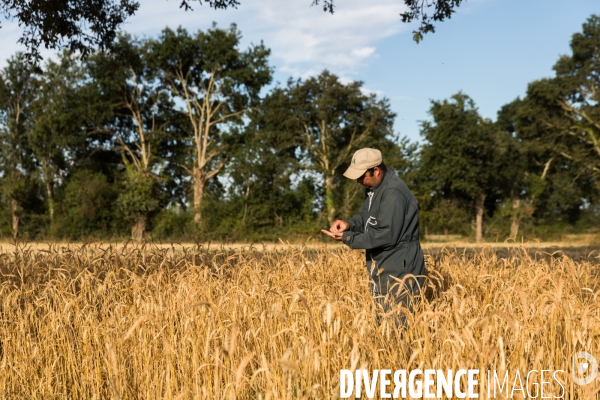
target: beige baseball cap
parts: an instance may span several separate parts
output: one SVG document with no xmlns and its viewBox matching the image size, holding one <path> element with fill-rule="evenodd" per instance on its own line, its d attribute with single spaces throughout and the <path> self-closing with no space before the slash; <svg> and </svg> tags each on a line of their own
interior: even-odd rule
<svg viewBox="0 0 600 400">
<path fill-rule="evenodd" d="M 347 178 L 355 180 L 359 178 L 369 169 L 379 165 L 382 163 L 382 156 L 380 151 L 376 149 L 370 148 L 362 148 L 364 149 L 357 150 L 354 154 L 349 168 L 345 171 L 343 175 Z"/>
</svg>

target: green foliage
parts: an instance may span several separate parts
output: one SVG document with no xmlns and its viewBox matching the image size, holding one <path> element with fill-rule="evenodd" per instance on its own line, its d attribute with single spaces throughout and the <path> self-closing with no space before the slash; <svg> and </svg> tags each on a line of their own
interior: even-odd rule
<svg viewBox="0 0 600 400">
<path fill-rule="evenodd" d="M 42 183 L 34 173 L 23 177 L 16 185 L 12 186 L 13 190 L 13 198 L 17 199 L 18 206 L 16 212 L 19 217 L 19 229 L 18 238 L 26 240 L 38 240 L 49 236 L 50 230 Z M 11 198 L 5 198 L 0 204 L 0 237 L 9 238 L 14 235 L 11 228 L 12 220 L 12 215 Z M 0 185 L 2 184 L 2 180 L 0 180 Z"/>
<path fill-rule="evenodd" d="M 471 235 L 471 223 L 472 217 L 469 209 L 456 200 L 437 199 L 434 201 L 427 202 L 423 201 L 419 202 L 420 210 L 419 212 L 421 231 L 426 239 L 428 233 L 433 234 L 437 233 L 446 234 L 458 234 L 467 237 Z"/>
<path fill-rule="evenodd" d="M 229 189 L 227 195 L 233 208 L 232 212 L 240 223 L 237 229 L 249 233 L 262 230 L 280 229 L 293 222 L 314 218 L 315 198 L 315 183 L 311 178 L 299 179 L 300 165 L 297 159 L 298 138 L 291 131 L 278 129 L 280 121 L 286 121 L 286 114 L 281 113 L 280 104 L 271 97 L 267 97 L 261 110 L 255 110 L 251 115 L 251 122 L 235 146 L 229 147 L 232 149 L 229 176 L 233 184 Z M 293 187 L 293 180 L 300 181 L 296 190 Z"/>
<path fill-rule="evenodd" d="M 12 235 L 18 237 L 20 221 L 23 213 L 23 194 L 30 191 L 29 183 L 35 182 L 34 176 L 36 164 L 28 136 L 32 129 L 31 107 L 36 91 L 36 75 L 34 69 L 27 63 L 23 54 L 19 53 L 9 59 L 6 67 L 0 71 L 0 176 L 1 180 L 0 193 L 11 210 Z"/>
<path fill-rule="evenodd" d="M 136 172 L 131 169 L 127 171 L 124 183 L 124 188 L 118 196 L 116 202 L 116 206 L 122 216 L 130 222 L 135 222 L 140 216 L 148 216 L 158 210 L 160 205 L 158 187 L 156 179 L 150 175 Z"/>
<path fill-rule="evenodd" d="M 107 49 L 112 44 L 118 29 L 123 22 L 137 11 L 140 3 L 130 0 L 121 0 L 117 2 L 109 0 L 94 1 L 84 0 L 64 0 L 50 7 L 44 3 L 21 0 L 10 1 L 4 0 L 0 4 L 0 12 L 9 20 L 16 18 L 19 22 L 19 26 L 24 26 L 24 31 L 19 41 L 26 46 L 29 58 L 39 61 L 41 57 L 38 49 L 43 46 L 48 49 L 64 48 L 73 52 L 78 51 L 84 56 L 93 52 L 96 46 Z"/>
<path fill-rule="evenodd" d="M 423 121 L 421 133 L 425 140 L 421 150 L 421 161 L 419 166 L 418 181 L 423 185 L 419 198 L 430 197 L 434 200 L 422 202 L 428 206 L 424 209 L 430 213 L 429 220 L 433 226 L 440 226 L 440 221 L 444 219 L 451 221 L 462 218 L 461 213 L 451 212 L 458 204 L 467 206 L 466 210 L 470 212 L 478 207 L 480 214 L 484 204 L 482 200 L 493 196 L 498 189 L 501 179 L 499 148 L 501 144 L 498 128 L 492 123 L 480 117 L 472 99 L 460 92 L 452 97 L 450 101 L 446 100 L 441 102 L 433 101 L 430 111 L 433 121 Z M 444 224 L 444 231 L 451 225 Z"/>
<path fill-rule="evenodd" d="M 315 210 L 315 183 L 310 179 L 302 179 L 295 189 L 287 185 L 272 186 L 268 188 L 264 184 L 264 190 L 248 196 L 233 196 L 223 203 L 221 196 L 216 196 L 209 192 L 203 206 L 204 226 L 198 237 L 207 240 L 252 241 L 273 241 L 280 237 L 288 238 L 298 236 L 317 235 L 320 226 L 316 223 L 318 216 Z"/>
<path fill-rule="evenodd" d="M 543 192 L 537 184 L 536 211 L 538 216 L 579 208 L 584 201 L 597 203 L 599 192 L 598 181 L 600 177 L 600 112 L 598 106 L 600 95 L 596 89 L 600 83 L 600 65 L 597 60 L 600 49 L 600 17 L 593 14 L 583 26 L 582 32 L 574 34 L 571 43 L 571 55 L 562 56 L 554 66 L 556 77 L 532 82 L 529 86 L 522 107 L 518 110 L 516 127 L 519 134 L 530 146 L 530 157 L 533 162 L 529 169 L 546 180 Z"/>
<path fill-rule="evenodd" d="M 435 190 L 447 198 L 457 198 L 474 199 L 477 193 L 481 191 L 488 192 L 492 189 L 497 172 L 495 168 L 495 157 L 497 146 L 496 132 L 491 124 L 480 117 L 472 99 L 461 93 L 452 96 L 451 101 L 445 100 L 441 102 L 433 101 L 430 112 L 434 122 L 423 122 L 421 133 L 425 141 L 421 151 L 421 176 L 425 179 L 436 183 Z"/>
<path fill-rule="evenodd" d="M 407 11 L 400 14 L 403 23 L 409 23 L 415 20 L 420 20 L 420 27 L 415 31 L 413 31 L 413 40 L 418 43 L 423 39 L 424 35 L 430 32 L 435 32 L 435 28 L 433 24 L 436 21 L 442 21 L 445 19 L 450 19 L 456 8 L 459 7 L 463 0 L 438 0 L 434 1 L 424 0 L 404 0 L 407 7 Z M 425 12 L 432 7 L 434 7 L 432 15 Z"/>
<path fill-rule="evenodd" d="M 178 207 L 169 207 L 171 208 L 162 209 L 152 220 L 152 225 L 153 227 L 150 233 L 150 238 L 154 240 L 169 241 L 188 241 L 197 237 L 197 229 L 193 222 L 193 213 L 183 210 Z"/>
<path fill-rule="evenodd" d="M 157 69 L 161 86 L 173 96 L 173 101 L 182 105 L 178 111 L 182 114 L 179 122 L 186 135 L 177 135 L 175 140 L 170 141 L 169 161 L 177 163 L 178 167 L 167 170 L 189 185 L 193 194 L 192 203 L 196 212 L 194 221 L 201 226 L 201 212 L 204 193 L 208 184 L 221 171 L 228 160 L 229 146 L 236 141 L 234 134 L 252 107 L 259 105 L 259 94 L 262 88 L 271 81 L 272 70 L 268 65 L 267 58 L 270 52 L 263 44 L 252 46 L 244 52 L 239 49 L 240 33 L 234 23 L 228 30 L 218 29 L 215 25 L 206 32 L 199 31 L 192 35 L 182 28 L 176 30 L 164 29 L 159 38 L 148 42 L 148 65 Z"/>
<path fill-rule="evenodd" d="M 322 188 L 324 195 L 322 206 L 330 223 L 340 215 L 339 210 L 348 208 L 347 198 L 353 197 L 347 192 L 338 190 L 344 180 L 342 175 L 349 159 L 356 150 L 363 147 L 377 147 L 386 150 L 389 155 L 398 150 L 393 135 L 393 123 L 395 115 L 391 110 L 387 99 L 379 99 L 373 94 L 367 95 L 362 92 L 362 82 L 341 83 L 337 76 L 325 70 L 318 76 L 304 80 L 289 80 L 286 88 L 276 88 L 263 103 L 265 129 L 281 132 L 292 138 L 288 144 L 297 146 L 305 169 L 323 176 L 324 184 Z"/>
<path fill-rule="evenodd" d="M 38 50 L 43 46 L 48 49 L 67 49 L 72 52 L 78 52 L 84 57 L 94 53 L 96 46 L 104 50 L 114 48 L 114 40 L 122 24 L 138 10 L 139 2 L 131 0 L 114 1 L 110 0 L 93 1 L 89 0 L 63 0 L 50 6 L 42 2 L 19 0 L 2 0 L 0 4 L 0 12 L 9 20 L 16 19 L 24 30 L 19 42 L 26 46 L 28 58 L 38 61 L 42 58 Z M 442 21 L 449 18 L 463 0 L 437 0 L 431 3 L 427 0 L 403 0 L 408 8 L 407 12 L 400 14 L 403 22 L 407 23 L 413 20 L 421 20 L 421 26 L 414 34 L 414 38 L 417 43 L 422 39 L 424 33 L 434 32 L 433 21 Z M 237 0 L 209 0 L 204 2 L 211 8 L 218 9 L 237 8 L 241 2 Z M 311 5 L 318 5 L 322 2 L 322 10 L 334 14 L 334 0 L 312 0 Z M 182 0 L 179 6 L 186 11 L 192 10 L 192 0 Z M 424 11 L 435 5 L 433 15 L 429 15 Z"/>
<path fill-rule="evenodd" d="M 75 240 L 85 238 L 107 238 L 115 235 L 120 236 L 126 231 L 127 227 L 123 226 L 122 217 L 115 206 L 119 194 L 114 185 L 109 182 L 106 176 L 99 172 L 94 172 L 87 170 L 79 170 L 69 177 L 64 187 L 57 195 L 58 201 L 56 220 L 54 228 L 55 236 L 59 238 L 63 237 Z"/>
<path fill-rule="evenodd" d="M 269 51 L 262 44 L 239 50 L 240 33 L 236 27 L 195 32 L 164 30 L 158 38 L 140 40 L 121 35 L 110 53 L 98 53 L 83 61 L 67 54 L 35 70 L 21 53 L 11 58 L 0 72 L 0 231 L 1 237 L 74 239 L 142 236 L 145 229 L 154 240 L 205 240 L 258 241 L 291 240 L 316 236 L 331 218 L 352 216 L 364 200 L 364 188 L 341 176 L 354 150 L 363 147 L 381 148 L 386 164 L 408 184 L 419 200 L 422 233 L 471 235 L 474 222 L 485 216 L 488 239 L 556 239 L 567 233 L 597 232 L 600 194 L 600 112 L 598 107 L 600 18 L 592 15 L 571 41 L 571 53 L 557 60 L 554 77 L 530 83 L 525 97 L 502 106 L 495 122 L 481 118 L 473 100 L 463 93 L 431 103 L 431 120 L 422 124 L 423 145 L 419 146 L 392 133 L 394 116 L 386 99 L 362 93 L 362 82 L 343 83 L 327 70 L 314 77 L 291 81 L 259 96 L 273 74 L 268 64 Z"/>
</svg>

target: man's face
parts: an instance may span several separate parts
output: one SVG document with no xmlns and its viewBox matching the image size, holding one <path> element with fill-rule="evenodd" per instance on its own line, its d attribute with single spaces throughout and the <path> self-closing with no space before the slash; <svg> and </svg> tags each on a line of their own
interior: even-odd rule
<svg viewBox="0 0 600 400">
<path fill-rule="evenodd" d="M 374 167 L 373 172 L 367 171 L 362 176 L 357 179 L 357 182 L 365 187 L 366 189 L 371 190 L 375 189 L 381 182 L 383 178 L 383 174 L 382 170 L 377 167 Z"/>
</svg>

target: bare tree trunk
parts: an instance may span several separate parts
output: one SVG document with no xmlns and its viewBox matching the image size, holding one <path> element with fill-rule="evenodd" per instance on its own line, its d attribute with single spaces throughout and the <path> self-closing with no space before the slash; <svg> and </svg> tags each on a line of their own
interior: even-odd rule
<svg viewBox="0 0 600 400">
<path fill-rule="evenodd" d="M 18 211 L 19 207 L 18 201 L 15 199 L 11 199 L 12 222 L 13 239 L 14 237 L 15 239 L 18 235 L 19 226 L 20 218 Z"/>
<path fill-rule="evenodd" d="M 342 188 L 344 188 L 344 199 L 340 209 L 340 214 L 345 216 L 348 215 L 352 215 L 354 210 L 353 211 L 350 207 L 352 203 L 356 197 L 360 192 L 360 185 L 353 184 L 351 185 L 346 185 Z"/>
<path fill-rule="evenodd" d="M 483 239 L 483 227 L 482 229 L 483 221 L 485 194 L 480 192 L 476 198 L 476 232 L 476 242 L 481 242 Z"/>
<path fill-rule="evenodd" d="M 246 189 L 244 205 L 244 211 L 242 221 L 244 222 L 246 218 L 248 209 L 248 199 L 250 191 L 250 185 L 247 179 L 246 182 Z"/>
<path fill-rule="evenodd" d="M 145 232 L 147 221 L 147 217 L 144 215 L 138 217 L 135 223 L 132 228 L 132 239 L 136 241 L 140 241 L 143 239 Z"/>
<path fill-rule="evenodd" d="M 54 208 L 53 196 L 53 192 L 51 183 L 47 181 L 46 184 L 47 193 L 48 197 L 48 204 L 50 220 L 50 223 L 53 224 Z"/>
<path fill-rule="evenodd" d="M 276 212 L 274 212 L 275 220 L 279 227 L 282 227 L 284 223 L 284 221 L 283 217 L 279 216 Z"/>
<path fill-rule="evenodd" d="M 518 234 L 519 228 L 520 219 L 519 215 L 519 211 L 521 199 L 514 195 L 514 193 L 511 193 L 512 203 L 512 219 L 509 238 L 513 240 L 516 240 Z"/>
<path fill-rule="evenodd" d="M 332 225 L 335 220 L 336 210 L 334 206 L 334 202 L 333 195 L 335 189 L 334 176 L 330 175 L 326 177 L 326 206 L 327 218 L 330 225 Z"/>
<path fill-rule="evenodd" d="M 193 198 L 194 210 L 194 221 L 198 226 L 201 221 L 201 205 L 203 197 L 204 187 L 205 182 L 203 170 L 197 167 L 195 167 L 193 171 L 193 182 L 194 194 Z"/>
</svg>

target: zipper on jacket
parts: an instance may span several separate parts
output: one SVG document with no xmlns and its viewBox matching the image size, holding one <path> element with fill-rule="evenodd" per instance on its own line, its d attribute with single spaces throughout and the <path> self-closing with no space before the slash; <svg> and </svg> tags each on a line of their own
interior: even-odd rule
<svg viewBox="0 0 600 400">
<path fill-rule="evenodd" d="M 370 209 L 374 192 L 372 191 L 371 191 L 367 193 L 369 197 L 369 206 L 368 210 L 370 213 Z M 365 224 L 365 233 L 367 232 L 367 228 L 370 222 L 371 218 L 370 215 Z"/>
<path fill-rule="evenodd" d="M 373 259 L 371 251 L 368 248 L 367 251 L 372 264 L 371 267 L 371 272 L 370 270 L 371 278 L 373 275 L 373 271 L 376 265 L 375 261 Z M 369 193 L 368 191 L 369 201 L 369 206 L 368 210 L 370 213 L 370 208 L 372 203 L 372 199 L 375 192 L 371 191 Z M 365 233 L 367 232 L 371 217 L 370 218 L 370 214 L 365 225 Z"/>
</svg>

